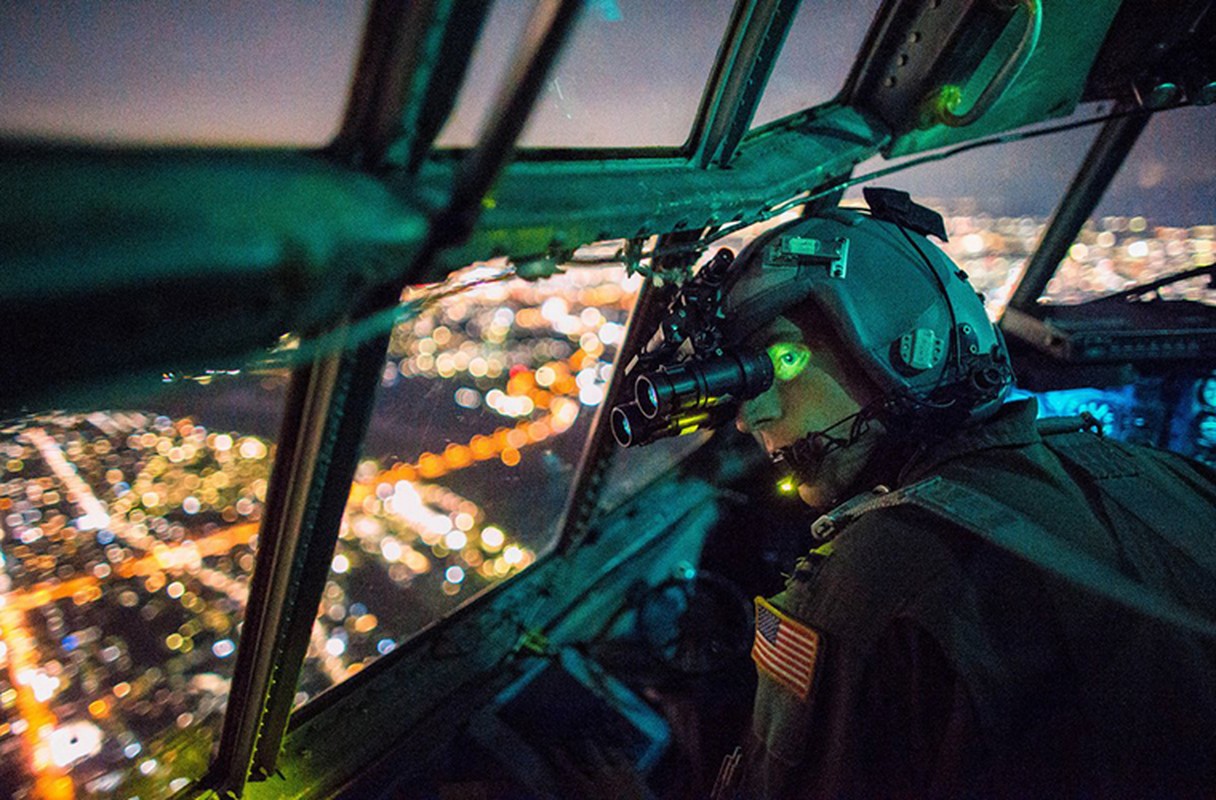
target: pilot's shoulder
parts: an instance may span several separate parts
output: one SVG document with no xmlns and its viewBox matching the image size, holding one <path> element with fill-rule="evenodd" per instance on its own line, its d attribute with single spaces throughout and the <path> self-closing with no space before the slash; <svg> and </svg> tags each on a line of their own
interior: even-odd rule
<svg viewBox="0 0 1216 800">
<path fill-rule="evenodd" d="M 932 492 L 937 481 L 926 482 L 892 492 L 882 487 L 857 495 L 818 519 L 814 526 L 816 535 L 831 539 L 830 553 L 835 556 L 836 568 L 885 568 L 893 559 L 898 566 L 908 569 L 943 547 L 942 534 L 947 528 L 939 516 L 925 510 L 915 499 L 915 492 Z"/>
<path fill-rule="evenodd" d="M 847 572 L 857 575 L 860 579 L 884 584 L 892 590 L 912 591 L 918 584 L 934 581 L 952 571 L 949 566 L 957 558 L 955 528 L 938 517 L 911 503 L 895 503 L 870 510 L 847 522 L 832 541 L 833 571 Z"/>
<path fill-rule="evenodd" d="M 911 504 L 894 504 L 869 510 L 846 521 L 831 541 L 818 546 L 799 562 L 782 595 L 794 615 L 824 626 L 833 633 L 870 639 L 880 633 L 888 621 L 935 596 L 950 596 L 964 576 L 959 557 L 943 534 L 941 523 Z"/>
<path fill-rule="evenodd" d="M 1139 464 L 1150 464 L 1162 474 L 1167 481 L 1177 481 L 1209 498 L 1216 498 L 1216 470 L 1210 465 L 1173 451 L 1147 446 L 1136 446 L 1107 440 L 1111 446 L 1119 447 L 1123 453 L 1133 455 Z"/>
</svg>

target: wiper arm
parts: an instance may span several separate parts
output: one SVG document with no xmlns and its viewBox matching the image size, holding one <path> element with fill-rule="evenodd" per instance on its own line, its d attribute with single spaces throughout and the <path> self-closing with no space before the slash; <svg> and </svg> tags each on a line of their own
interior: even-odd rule
<svg viewBox="0 0 1216 800">
<path fill-rule="evenodd" d="M 1138 285 L 1107 296 L 1089 302 L 1094 303 L 1111 303 L 1121 300 L 1132 301 L 1150 293 L 1154 293 L 1163 288 L 1185 280 L 1206 275 L 1209 279 L 1208 288 L 1216 289 L 1216 263 L 1212 263 L 1169 275 L 1145 284 Z"/>
</svg>

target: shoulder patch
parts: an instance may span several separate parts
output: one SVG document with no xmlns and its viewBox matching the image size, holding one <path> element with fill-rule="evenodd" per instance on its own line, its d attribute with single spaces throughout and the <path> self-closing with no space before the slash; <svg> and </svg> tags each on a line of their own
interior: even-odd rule
<svg viewBox="0 0 1216 800">
<path fill-rule="evenodd" d="M 756 622 L 752 657 L 760 671 L 795 694 L 799 699 L 805 701 L 810 694 L 817 662 L 822 649 L 822 636 L 814 629 L 791 618 L 780 611 L 764 598 L 755 597 Z"/>
</svg>

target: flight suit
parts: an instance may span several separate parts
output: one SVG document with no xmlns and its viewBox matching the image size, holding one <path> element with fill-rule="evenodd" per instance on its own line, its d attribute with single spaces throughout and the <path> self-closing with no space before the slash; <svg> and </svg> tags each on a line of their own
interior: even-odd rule
<svg viewBox="0 0 1216 800">
<path fill-rule="evenodd" d="M 1014 796 L 1021 797 L 1216 796 L 1216 643 L 1087 590 L 922 508 L 898 504 L 868 512 L 844 526 L 830 543 L 800 560 L 783 593 L 758 604 L 757 618 L 793 637 L 792 654 L 756 656 L 760 675 L 750 743 L 736 797 Z M 1216 483 L 1213 472 L 1173 454 L 1110 442 L 1085 431 L 1043 438 L 1036 429 L 1034 402 L 1008 404 L 992 419 L 930 448 L 903 469 L 902 486 L 938 475 L 992 497 L 1048 534 L 1210 620 L 1216 620 Z M 809 667 L 809 679 L 801 685 L 786 672 Z M 772 666 L 782 656 L 802 663 Z"/>
</svg>

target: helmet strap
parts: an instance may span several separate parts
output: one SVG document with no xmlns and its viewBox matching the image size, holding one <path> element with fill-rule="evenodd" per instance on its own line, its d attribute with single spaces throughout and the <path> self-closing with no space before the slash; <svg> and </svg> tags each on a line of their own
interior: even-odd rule
<svg viewBox="0 0 1216 800">
<path fill-rule="evenodd" d="M 869 430 L 871 421 L 877 417 L 883 404 L 876 402 L 868 405 L 822 430 L 811 432 L 787 446 L 777 450 L 771 455 L 774 463 L 784 463 L 802 483 L 814 482 L 828 456 L 853 445 Z M 833 435 L 842 431 L 848 425 L 846 436 Z"/>
</svg>

